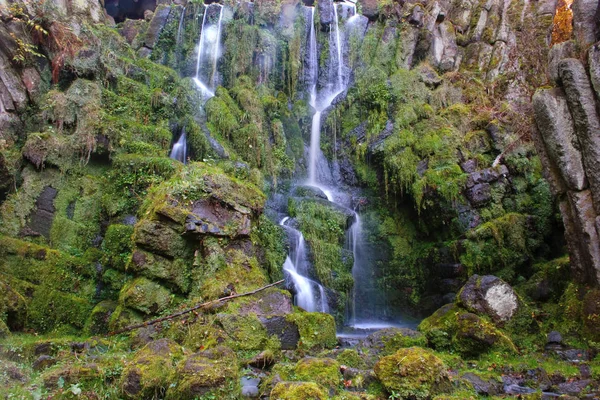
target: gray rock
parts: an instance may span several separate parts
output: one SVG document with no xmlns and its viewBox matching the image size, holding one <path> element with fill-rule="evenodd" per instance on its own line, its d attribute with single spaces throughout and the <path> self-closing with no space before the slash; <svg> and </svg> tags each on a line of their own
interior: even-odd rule
<svg viewBox="0 0 600 400">
<path fill-rule="evenodd" d="M 597 22 L 596 18 L 599 5 L 598 0 L 578 0 L 573 2 L 572 8 L 573 14 L 573 34 L 578 44 L 583 48 L 585 48 L 597 41 Z"/>
<path fill-rule="evenodd" d="M 473 275 L 457 295 L 458 303 L 468 310 L 481 315 L 484 314 L 489 316 L 496 322 L 504 322 L 510 320 L 515 314 L 519 307 L 518 299 L 511 286 L 497 277 L 490 275 L 483 276 Z"/>
<path fill-rule="evenodd" d="M 484 183 L 490 183 L 494 182 L 503 177 L 507 176 L 509 173 L 508 168 L 504 165 L 500 165 L 495 168 L 488 168 L 483 170 L 472 172 L 469 176 L 467 180 L 466 187 L 472 187 L 477 184 Z"/>
<path fill-rule="evenodd" d="M 550 78 L 553 82 L 558 83 L 559 79 L 558 66 L 559 62 L 564 59 L 571 58 L 575 58 L 575 43 L 572 41 L 565 41 L 567 42 L 557 43 L 551 47 L 548 56 L 548 71 Z"/>
<path fill-rule="evenodd" d="M 377 0 L 358 0 L 361 6 L 362 12 L 362 14 L 370 20 L 373 21 L 377 19 L 379 15 L 379 11 L 378 2 Z"/>
<path fill-rule="evenodd" d="M 320 22 L 322 28 L 327 27 L 332 23 L 334 19 L 334 15 L 333 2 L 326 0 L 316 0 L 317 3 Z"/>
<path fill-rule="evenodd" d="M 169 15 L 171 11 L 171 7 L 163 5 L 156 8 L 156 10 L 146 32 L 146 36 L 144 42 L 145 47 L 152 49 L 157 44 L 159 37 L 167 23 Z"/>
<path fill-rule="evenodd" d="M 580 281 L 585 282 L 593 281 L 600 282 L 600 238 L 596 227 L 595 220 L 597 216 L 593 208 L 592 195 L 590 190 L 586 190 L 581 192 L 568 192 L 568 210 L 564 210 L 566 205 L 561 204 L 561 214 L 563 214 L 563 222 L 565 222 L 566 235 L 570 234 L 573 236 L 568 236 L 570 253 L 572 249 L 575 254 L 573 256 L 572 268 L 575 267 L 575 274 Z M 566 217 L 570 221 L 564 221 Z"/>
<path fill-rule="evenodd" d="M 559 63 L 559 75 L 565 90 L 569 108 L 574 121 L 576 133 L 581 147 L 586 173 L 594 199 L 596 211 L 600 213 L 600 121 L 597 114 L 596 105 L 590 83 L 583 64 L 578 59 L 565 59 Z"/>
<path fill-rule="evenodd" d="M 491 199 L 491 189 L 489 183 L 480 183 L 473 186 L 467 190 L 466 195 L 469 201 L 474 207 L 478 207 L 487 204 Z"/>
<path fill-rule="evenodd" d="M 49 186 L 46 186 L 41 193 L 36 201 L 36 208 L 30 216 L 27 232 L 28 235 L 35 236 L 40 235 L 49 238 L 55 212 L 54 201 L 59 191 Z"/>
<path fill-rule="evenodd" d="M 550 160 L 556 164 L 568 189 L 579 190 L 584 189 L 587 183 L 581 154 L 579 150 L 580 145 L 574 130 L 574 125 L 570 115 L 566 98 L 562 90 L 556 88 L 538 90 L 533 97 L 533 105 L 536 123 Z"/>
<path fill-rule="evenodd" d="M 3 86 L 0 92 L 3 92 L 2 99 L 2 103 L 6 105 L 5 110 L 22 110 L 26 107 L 28 99 L 26 89 L 19 74 L 13 69 L 12 65 L 7 56 L 5 56 L 0 50 L 0 80 Z M 10 97 L 10 100 L 7 96 L 7 93 Z"/>
<path fill-rule="evenodd" d="M 418 339 L 424 337 L 420 332 L 407 328 L 386 328 L 371 334 L 359 342 L 357 349 L 363 353 L 367 353 L 372 356 L 381 354 L 385 350 L 390 348 L 389 344 L 393 343 L 395 338 L 401 337 L 405 337 L 413 339 Z"/>
<path fill-rule="evenodd" d="M 596 94 L 597 98 L 600 99 L 600 43 L 598 43 L 591 47 L 588 53 L 589 66 L 589 70 L 592 84 Z"/>
<path fill-rule="evenodd" d="M 573 363 L 578 363 L 582 362 L 589 361 L 593 358 L 587 350 L 581 349 L 571 349 L 561 350 L 559 349 L 554 352 L 563 360 Z"/>
<path fill-rule="evenodd" d="M 561 344 L 562 342 L 562 336 L 559 332 L 555 331 L 551 331 L 547 336 L 547 343 L 550 344 L 550 343 L 557 344 Z"/>
<path fill-rule="evenodd" d="M 423 23 L 425 12 L 421 6 L 419 5 L 415 5 L 417 6 L 414 6 L 408 20 L 409 23 L 419 28 L 423 26 Z"/>
<path fill-rule="evenodd" d="M 243 386 L 241 392 L 242 397 L 251 398 L 258 398 L 259 394 L 259 390 L 257 386 Z"/>
<path fill-rule="evenodd" d="M 294 323 L 290 322 L 283 316 L 269 316 L 267 317 L 260 317 L 259 319 L 269 335 L 276 335 L 279 339 L 281 343 L 281 348 L 284 350 L 292 350 L 296 349 L 298 342 L 300 338 L 298 328 Z"/>
<path fill-rule="evenodd" d="M 592 380 L 586 379 L 582 379 L 584 380 L 579 380 L 569 381 L 562 383 L 558 384 L 558 390 L 560 393 L 575 396 L 579 395 L 581 392 L 591 384 L 592 384 Z"/>
<path fill-rule="evenodd" d="M 469 383 L 478 394 L 486 396 L 493 396 L 501 394 L 502 390 L 502 384 L 492 379 L 488 380 L 484 380 L 479 376 L 473 373 L 468 372 L 462 375 L 461 379 Z"/>
</svg>

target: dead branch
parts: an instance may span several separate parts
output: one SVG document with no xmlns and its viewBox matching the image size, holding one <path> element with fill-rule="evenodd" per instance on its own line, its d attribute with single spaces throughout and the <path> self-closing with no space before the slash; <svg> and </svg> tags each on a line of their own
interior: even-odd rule
<svg viewBox="0 0 600 400">
<path fill-rule="evenodd" d="M 284 282 L 284 279 L 257 289 L 253 291 L 240 294 L 236 294 L 221 298 L 197 305 L 191 308 L 180 311 L 176 313 L 165 316 L 138 324 L 128 326 L 119 330 L 110 333 L 107 335 L 112 336 L 133 330 L 140 328 L 150 326 L 165 321 L 202 309 L 202 310 L 210 308 L 222 302 L 228 301 L 232 299 L 251 295 L 280 284 Z"/>
</svg>

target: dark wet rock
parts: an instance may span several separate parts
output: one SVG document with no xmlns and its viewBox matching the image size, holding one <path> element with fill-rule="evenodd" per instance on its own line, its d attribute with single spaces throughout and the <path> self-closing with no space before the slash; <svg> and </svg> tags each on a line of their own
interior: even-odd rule
<svg viewBox="0 0 600 400">
<path fill-rule="evenodd" d="M 29 223 L 26 227 L 29 229 L 28 236 L 40 235 L 49 238 L 52 225 L 54 218 L 54 214 L 56 210 L 54 206 L 54 200 L 58 194 L 57 190 L 49 186 L 46 186 L 41 193 L 36 201 L 36 207 L 30 217 Z"/>
<path fill-rule="evenodd" d="M 502 383 L 495 380 L 491 379 L 486 380 L 477 375 L 469 372 L 464 374 L 459 378 L 469 383 L 478 394 L 486 396 L 494 396 L 502 393 Z"/>
<path fill-rule="evenodd" d="M 194 202 L 191 213 L 186 220 L 185 228 L 188 233 L 210 234 L 220 236 L 250 235 L 251 221 L 249 213 L 241 213 L 224 206 L 220 202 L 207 199 Z"/>
<path fill-rule="evenodd" d="M 300 336 L 298 328 L 293 322 L 287 321 L 285 316 L 267 316 L 259 318 L 262 324 L 265 328 L 269 336 L 276 335 L 280 341 L 282 350 L 293 350 L 297 347 Z"/>
<path fill-rule="evenodd" d="M 271 351 L 262 351 L 248 362 L 248 365 L 255 368 L 264 369 L 268 368 L 274 365 L 276 361 Z"/>
<path fill-rule="evenodd" d="M 555 353 L 562 359 L 570 362 L 577 363 L 591 360 L 593 358 L 588 350 L 581 349 L 567 349 L 563 350 L 556 350 Z"/>
<path fill-rule="evenodd" d="M 562 335 L 557 331 L 551 331 L 547 336 L 547 344 L 561 344 L 562 342 Z"/>
<path fill-rule="evenodd" d="M 466 190 L 466 195 L 471 204 L 475 207 L 479 207 L 484 205 L 488 203 L 491 199 L 491 186 L 487 183 L 479 183 Z"/>
<path fill-rule="evenodd" d="M 288 294 L 275 289 L 276 290 L 266 290 L 252 296 L 252 301 L 241 305 L 239 311 L 240 314 L 244 314 L 253 313 L 259 316 L 266 316 L 275 315 L 282 316 L 291 313 L 293 310 L 293 304 L 291 296 Z"/>
<path fill-rule="evenodd" d="M 501 165 L 495 168 L 489 168 L 477 171 L 472 172 L 468 177 L 466 185 L 468 187 L 472 187 L 477 184 L 484 183 L 491 183 L 496 181 L 501 178 L 506 177 L 509 173 L 508 169 L 505 165 Z"/>
<path fill-rule="evenodd" d="M 171 11 L 171 7 L 167 6 L 159 6 L 156 10 L 146 32 L 144 43 L 145 46 L 152 50 L 157 43 L 161 33 L 166 25 Z"/>
<path fill-rule="evenodd" d="M 580 380 L 574 380 L 565 382 L 558 385 L 558 390 L 561 394 L 565 394 L 575 396 L 577 396 L 589 386 L 592 384 L 592 380 L 586 379 Z"/>
<path fill-rule="evenodd" d="M 328 200 L 326 194 L 319 188 L 314 186 L 306 185 L 298 185 L 290 191 L 290 195 L 298 197 L 316 198 Z"/>
<path fill-rule="evenodd" d="M 359 0 L 359 2 L 361 6 L 362 14 L 370 20 L 373 21 L 377 19 L 379 15 L 379 8 L 378 1 L 376 0 Z"/>
<path fill-rule="evenodd" d="M 333 22 L 334 18 L 334 11 L 333 6 L 334 8 L 333 2 L 326 0 L 317 0 L 318 12 L 320 19 L 320 23 L 323 29 L 328 26 Z"/>
<path fill-rule="evenodd" d="M 491 275 L 481 276 L 477 275 L 473 275 L 461 290 L 458 296 L 459 303 L 468 310 L 478 314 L 487 315 L 492 318 L 495 322 L 504 322 L 509 320 L 514 316 L 518 309 L 519 305 L 517 296 L 511 287 L 507 283 L 496 277 Z"/>
</svg>

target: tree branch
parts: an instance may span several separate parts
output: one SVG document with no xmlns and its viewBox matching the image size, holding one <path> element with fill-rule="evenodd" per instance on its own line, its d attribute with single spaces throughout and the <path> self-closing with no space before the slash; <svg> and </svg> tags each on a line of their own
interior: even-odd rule
<svg viewBox="0 0 600 400">
<path fill-rule="evenodd" d="M 280 284 L 284 282 L 284 279 L 257 289 L 253 291 L 240 294 L 237 294 L 221 298 L 197 305 L 191 308 L 180 311 L 176 313 L 138 324 L 132 325 L 126 327 L 110 333 L 107 335 L 112 336 L 133 330 L 140 328 L 149 326 L 187 314 L 200 309 L 206 309 L 223 302 L 257 293 L 266 289 Z"/>
</svg>

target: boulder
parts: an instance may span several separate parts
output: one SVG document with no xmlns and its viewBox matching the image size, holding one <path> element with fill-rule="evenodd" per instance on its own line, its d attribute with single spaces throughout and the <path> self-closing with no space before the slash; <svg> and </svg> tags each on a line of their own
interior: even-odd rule
<svg viewBox="0 0 600 400">
<path fill-rule="evenodd" d="M 244 350 L 257 350 L 264 349 L 268 341 L 267 331 L 263 326 L 257 316 L 253 314 L 242 315 L 232 314 L 217 314 L 217 320 L 223 329 L 231 339 L 230 346 L 235 349 Z"/>
<path fill-rule="evenodd" d="M 329 358 L 317 358 L 307 357 L 299 360 L 294 369 L 294 373 L 296 378 L 301 381 L 308 381 L 317 382 L 322 386 L 329 388 L 334 388 L 339 385 L 342 377 L 340 370 L 340 366 L 337 361 Z"/>
<path fill-rule="evenodd" d="M 167 308 L 171 302 L 171 294 L 166 288 L 155 282 L 151 281 L 144 277 L 140 277 L 124 286 L 120 293 L 119 302 L 125 306 L 132 309 L 137 310 L 147 315 L 159 313 Z"/>
<path fill-rule="evenodd" d="M 248 301 L 242 300 L 238 312 L 241 314 L 253 313 L 259 316 L 272 316 L 270 315 L 282 316 L 293 312 L 293 305 L 292 298 L 289 292 L 273 288 L 268 289 L 260 292 L 248 297 Z"/>
<path fill-rule="evenodd" d="M 270 398 L 280 400 L 293 400 L 302 399 L 321 400 L 325 400 L 329 398 L 326 391 L 318 384 L 311 382 L 278 382 L 273 388 L 270 394 Z"/>
<path fill-rule="evenodd" d="M 403 398 L 428 398 L 433 397 L 438 394 L 447 392 L 451 390 L 452 386 L 449 379 L 448 372 L 443 362 L 429 350 L 424 349 L 417 347 L 412 347 L 398 350 L 395 354 L 384 357 L 375 365 L 374 371 L 378 379 L 388 391 L 396 393 Z"/>
<path fill-rule="evenodd" d="M 130 261 L 127 266 L 127 270 L 151 279 L 155 279 L 169 283 L 171 287 L 182 293 L 187 293 L 190 284 L 189 275 L 189 264 L 184 260 L 177 258 L 172 260 L 168 258 L 139 249 L 133 252 Z"/>
<path fill-rule="evenodd" d="M 533 97 L 533 105 L 536 123 L 541 136 L 545 145 L 546 151 L 552 162 L 556 164 L 567 187 L 572 190 L 583 190 L 587 183 L 578 139 L 575 134 L 573 121 L 569 112 L 567 101 L 563 91 L 559 88 L 538 90 Z"/>
<path fill-rule="evenodd" d="M 269 336 L 276 335 L 280 342 L 282 350 L 293 350 L 297 347 L 300 336 L 298 328 L 294 323 L 287 320 L 285 316 L 264 316 L 259 318 L 266 331 Z"/>
<path fill-rule="evenodd" d="M 492 379 L 485 379 L 474 373 L 468 372 L 461 375 L 460 379 L 465 382 L 475 390 L 479 395 L 486 396 L 491 396 L 500 395 L 502 392 L 502 384 L 496 380 Z"/>
<path fill-rule="evenodd" d="M 195 353 L 187 357 L 180 362 L 177 367 L 177 373 L 178 382 L 167 394 L 166 399 L 187 399 L 191 400 L 211 395 L 215 398 L 224 398 L 225 394 L 232 395 L 231 390 L 238 381 L 238 370 L 235 353 L 227 347 L 221 346 L 212 349 Z"/>
<path fill-rule="evenodd" d="M 377 0 L 358 0 L 361 7 L 361 11 L 363 16 L 367 17 L 370 21 L 374 21 L 378 18 L 379 14 L 379 5 Z"/>
<path fill-rule="evenodd" d="M 458 303 L 470 311 L 482 315 L 486 315 L 496 322 L 505 322 L 510 320 L 515 314 L 519 308 L 519 304 L 517 296 L 512 288 L 507 283 L 496 277 L 491 275 L 481 276 L 477 275 L 473 275 L 457 295 Z"/>
<path fill-rule="evenodd" d="M 474 185 L 466 190 L 466 195 L 469 201 L 473 207 L 479 207 L 484 205 L 488 203 L 491 199 L 491 189 L 490 184 L 486 183 L 480 183 Z"/>
<path fill-rule="evenodd" d="M 359 342 L 357 349 L 363 353 L 371 355 L 384 356 L 392 354 L 401 348 L 417 346 L 425 346 L 427 341 L 423 334 L 414 330 L 406 328 L 386 328 L 371 334 Z"/>
<path fill-rule="evenodd" d="M 6 326 L 6 330 L 18 331 L 23 329 L 25 326 L 27 318 L 27 303 L 25 299 L 22 295 L 12 288 L 10 284 L 6 282 L 0 281 L 0 321 Z"/>
<path fill-rule="evenodd" d="M 563 60 L 569 58 L 575 58 L 576 52 L 575 41 L 568 41 L 555 44 L 550 48 L 548 55 L 548 73 L 551 79 L 554 83 L 559 84 L 560 79 L 558 69 L 558 64 Z"/>
<path fill-rule="evenodd" d="M 134 359 L 124 368 L 121 378 L 121 389 L 124 396 L 131 399 L 139 399 L 152 398 L 158 393 L 164 394 L 175 379 L 175 363 L 182 355 L 181 348 L 173 341 L 169 339 L 160 339 L 149 343 L 135 354 Z"/>
<path fill-rule="evenodd" d="M 313 350 L 329 348 L 333 348 L 337 343 L 335 320 L 333 316 L 329 314 L 313 312 L 297 312 L 286 316 L 286 320 L 294 323 L 297 327 L 300 334 L 299 348 L 307 350 Z"/>
<path fill-rule="evenodd" d="M 104 300 L 96 305 L 92 311 L 88 320 L 86 324 L 86 330 L 92 335 L 107 334 L 109 331 L 109 325 L 110 319 L 112 315 L 116 309 L 118 305 L 117 303 L 111 300 Z"/>
<path fill-rule="evenodd" d="M 170 227 L 160 222 L 144 219 L 139 221 L 135 227 L 134 236 L 135 243 L 142 248 L 156 254 L 171 258 L 184 258 L 187 254 L 187 245 L 185 239 L 177 232 Z"/>
</svg>

